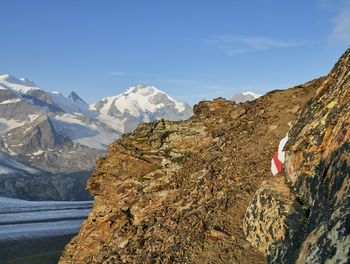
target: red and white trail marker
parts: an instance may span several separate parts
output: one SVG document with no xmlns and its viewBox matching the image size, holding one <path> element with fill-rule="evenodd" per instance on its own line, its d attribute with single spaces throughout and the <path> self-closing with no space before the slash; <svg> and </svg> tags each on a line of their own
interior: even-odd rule
<svg viewBox="0 0 350 264">
<path fill-rule="evenodd" d="M 285 153 L 283 150 L 283 149 L 285 145 L 288 140 L 288 132 L 287 135 L 280 141 L 278 149 L 273 158 L 271 161 L 271 171 L 273 175 L 277 175 L 276 174 L 281 172 L 283 168 L 283 164 L 285 160 Z"/>
</svg>

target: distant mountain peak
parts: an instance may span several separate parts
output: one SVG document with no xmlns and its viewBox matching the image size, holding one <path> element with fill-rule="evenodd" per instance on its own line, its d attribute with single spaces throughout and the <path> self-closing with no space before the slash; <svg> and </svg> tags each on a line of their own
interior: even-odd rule
<svg viewBox="0 0 350 264">
<path fill-rule="evenodd" d="M 76 101 L 74 102 L 80 101 L 86 104 L 88 104 L 79 96 L 78 95 L 76 92 L 72 91 L 69 95 L 68 97 L 74 101 Z"/>
<path fill-rule="evenodd" d="M 4 75 L 0 75 L 0 79 L 5 80 L 12 77 L 13 79 L 13 76 L 9 74 L 2 74 Z"/>
<path fill-rule="evenodd" d="M 146 96 L 156 92 L 160 92 L 160 90 L 159 90 L 153 86 L 148 86 L 141 83 L 140 83 L 135 86 L 133 86 L 127 89 L 123 94 L 135 93 L 139 94 L 143 96 Z"/>
<path fill-rule="evenodd" d="M 33 87 L 37 87 L 35 83 L 30 79 L 26 78 L 19 78 L 19 80 L 20 80 L 26 84 L 27 85 Z"/>
<path fill-rule="evenodd" d="M 164 119 L 176 121 L 189 118 L 193 113 L 192 108 L 187 104 L 178 102 L 162 91 L 153 86 L 147 86 L 143 84 L 138 84 L 129 88 L 119 95 L 105 98 L 90 106 L 90 109 L 99 112 L 99 118 L 108 124 L 112 128 L 118 131 L 125 132 L 129 132 L 135 129 L 140 123 L 149 122 L 160 119 Z"/>
<path fill-rule="evenodd" d="M 29 87 L 37 87 L 35 83 L 30 79 L 26 78 L 17 78 L 13 76 L 10 74 L 3 74 L 5 75 L 0 75 L 0 80 L 10 83 L 19 85 L 23 85 Z"/>
<path fill-rule="evenodd" d="M 0 75 L 0 79 L 3 80 L 7 81 L 7 80 L 11 79 L 10 80 L 14 78 L 15 80 L 16 78 L 15 77 L 9 74 L 2 74 L 4 75 Z"/>
<path fill-rule="evenodd" d="M 138 89 L 146 88 L 147 86 L 141 83 L 137 84 L 135 87 Z"/>
<path fill-rule="evenodd" d="M 262 95 L 249 91 L 245 91 L 247 92 L 238 93 L 240 94 L 235 94 L 231 99 L 231 100 L 236 102 L 237 103 L 242 103 L 248 101 L 252 101 L 260 97 Z"/>
</svg>

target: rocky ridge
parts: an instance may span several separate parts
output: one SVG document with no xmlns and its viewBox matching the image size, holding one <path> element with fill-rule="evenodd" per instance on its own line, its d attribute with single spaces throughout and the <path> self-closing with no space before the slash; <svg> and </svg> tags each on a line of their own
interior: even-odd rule
<svg viewBox="0 0 350 264">
<path fill-rule="evenodd" d="M 203 101 L 194 107 L 194 116 L 186 121 L 172 122 L 163 120 L 141 125 L 132 133 L 125 134 L 110 146 L 108 154 L 97 162 L 97 168 L 88 182 L 88 188 L 94 197 L 94 207 L 88 218 L 81 227 L 80 233 L 68 244 L 59 263 L 265 263 L 265 255 L 253 248 L 244 236 L 242 221 L 248 206 L 260 184 L 270 176 L 270 161 L 280 140 L 290 128 L 289 124 L 297 118 L 302 107 L 311 97 L 324 79 L 320 78 L 300 86 L 282 91 L 273 91 L 251 102 L 240 104 L 220 98 L 212 101 Z"/>
</svg>

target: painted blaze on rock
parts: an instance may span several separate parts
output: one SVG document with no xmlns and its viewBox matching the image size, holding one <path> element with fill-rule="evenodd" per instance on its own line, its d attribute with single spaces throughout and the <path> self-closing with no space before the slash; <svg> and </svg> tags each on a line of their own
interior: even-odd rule
<svg viewBox="0 0 350 264">
<path fill-rule="evenodd" d="M 273 175 L 276 175 L 277 173 L 281 173 L 283 168 L 283 164 L 285 160 L 285 154 L 284 149 L 283 151 L 285 145 L 288 140 L 288 132 L 285 138 L 284 138 L 280 141 L 278 149 L 273 158 L 271 161 L 271 171 Z"/>
<path fill-rule="evenodd" d="M 285 148 L 286 154 L 282 181 L 278 188 L 270 188 L 275 178 L 264 184 L 256 194 L 247 212 L 244 222 L 247 237 L 257 246 L 268 254 L 268 263 L 349 263 L 350 259 L 350 49 L 348 49 L 339 60 L 311 100 L 305 106 L 299 118 L 289 132 L 289 139 Z M 276 200 L 279 208 L 288 208 L 287 213 L 268 214 L 272 211 L 260 202 L 264 193 L 269 195 L 271 200 Z M 297 212 L 298 207 L 303 209 L 296 221 L 291 225 L 286 222 L 282 223 L 283 235 L 279 234 L 280 230 L 269 228 L 279 222 L 282 216 L 286 219 Z M 296 192 L 289 202 L 285 201 L 289 192 L 283 192 L 283 187 L 287 182 L 290 187 L 290 193 Z M 251 217 L 252 213 L 262 215 L 256 219 Z M 261 227 L 258 231 L 254 230 L 255 226 Z M 265 244 L 261 241 L 270 241 Z"/>
</svg>

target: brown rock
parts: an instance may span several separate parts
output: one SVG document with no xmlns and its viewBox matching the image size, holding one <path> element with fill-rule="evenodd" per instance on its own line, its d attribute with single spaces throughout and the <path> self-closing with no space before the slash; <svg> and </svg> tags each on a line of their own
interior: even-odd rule
<svg viewBox="0 0 350 264">
<path fill-rule="evenodd" d="M 210 237 L 216 239 L 226 239 L 230 238 L 230 234 L 226 233 L 226 232 L 215 229 L 211 229 L 210 232 Z"/>
<path fill-rule="evenodd" d="M 286 234 L 291 227 L 296 225 L 304 220 L 304 212 L 290 188 L 286 183 L 284 177 L 280 174 L 272 177 L 267 181 L 264 181 L 261 186 L 255 194 L 252 202 L 248 208 L 243 223 L 243 229 L 247 239 L 249 241 L 262 252 L 267 255 L 274 251 L 275 247 L 274 242 L 284 239 Z"/>
<path fill-rule="evenodd" d="M 252 247 L 250 243 L 248 241 L 244 241 L 241 243 L 241 247 L 245 250 L 248 250 Z"/>
</svg>

